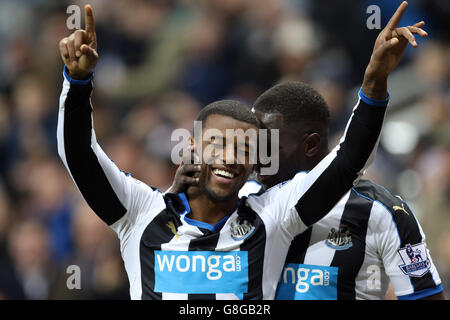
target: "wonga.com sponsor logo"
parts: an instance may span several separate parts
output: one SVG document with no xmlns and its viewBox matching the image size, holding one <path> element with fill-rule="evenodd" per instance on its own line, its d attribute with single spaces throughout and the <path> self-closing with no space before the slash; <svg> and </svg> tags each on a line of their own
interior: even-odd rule
<svg viewBox="0 0 450 320">
<path fill-rule="evenodd" d="M 276 299 L 283 300 L 337 300 L 337 291 L 338 267 L 332 267 L 312 265 L 294 264 L 285 264 L 276 295 Z"/>
<path fill-rule="evenodd" d="M 155 251 L 155 292 L 184 293 L 201 293 L 205 294 L 222 293 L 233 293 L 239 297 L 248 291 L 248 255 L 246 251 L 226 252 L 204 251 Z"/>
</svg>

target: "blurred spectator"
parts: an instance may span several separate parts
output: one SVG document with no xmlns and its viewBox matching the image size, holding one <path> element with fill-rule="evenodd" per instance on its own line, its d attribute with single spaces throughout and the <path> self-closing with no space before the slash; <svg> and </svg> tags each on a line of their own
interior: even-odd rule
<svg viewBox="0 0 450 320">
<path fill-rule="evenodd" d="M 33 161 L 30 165 L 27 180 L 26 192 L 30 195 L 25 211 L 28 216 L 39 219 L 45 225 L 48 230 L 49 236 L 49 242 L 52 258 L 57 261 L 65 258 L 72 253 L 72 243 L 70 229 L 73 211 L 73 202 L 66 188 L 68 178 L 63 169 L 53 158 Z"/>
<path fill-rule="evenodd" d="M 50 298 L 57 299 L 129 299 L 128 288 L 128 284 L 122 262 L 118 246 L 118 240 L 112 229 L 106 228 L 104 223 L 95 215 L 86 203 L 80 201 L 76 208 L 72 226 L 75 249 L 75 254 L 64 262 L 56 278 L 55 283 L 52 289 Z M 80 267 L 81 289 L 76 289 L 68 290 L 67 285 L 67 280 L 69 276 L 66 272 L 67 267 L 73 265 Z"/>
<path fill-rule="evenodd" d="M 13 264 L 10 266 L 5 266 L 5 273 L 2 272 L 2 284 L 7 285 L 2 289 L 4 298 L 21 299 L 47 299 L 49 295 L 49 289 L 52 283 L 56 270 L 54 265 L 51 261 L 49 246 L 49 236 L 45 227 L 36 220 L 31 218 L 22 221 L 17 224 L 10 230 L 9 237 L 9 253 Z"/>
</svg>

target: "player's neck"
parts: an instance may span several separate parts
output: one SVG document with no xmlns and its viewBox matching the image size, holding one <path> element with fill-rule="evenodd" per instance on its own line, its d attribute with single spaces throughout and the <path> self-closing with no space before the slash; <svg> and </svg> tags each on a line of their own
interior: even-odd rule
<svg viewBox="0 0 450 320">
<path fill-rule="evenodd" d="M 234 211 L 238 202 L 238 195 L 226 201 L 217 202 L 212 200 L 204 193 L 197 190 L 189 190 L 192 188 L 188 188 L 187 195 L 188 200 L 191 211 L 188 216 L 191 219 L 204 222 L 213 225 L 220 221 L 220 220 Z"/>
</svg>

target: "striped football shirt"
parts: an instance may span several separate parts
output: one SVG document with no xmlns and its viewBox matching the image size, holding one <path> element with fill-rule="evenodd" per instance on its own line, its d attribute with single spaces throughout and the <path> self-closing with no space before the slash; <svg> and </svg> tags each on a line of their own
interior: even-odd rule
<svg viewBox="0 0 450 320">
<path fill-rule="evenodd" d="M 392 195 L 387 189 L 369 180 L 361 180 L 338 203 L 324 218 L 311 226 L 303 233 L 295 237 L 290 247 L 277 288 L 276 299 L 287 300 L 333 300 L 356 299 L 379 300 L 385 297 L 389 284 L 392 283 L 396 296 L 401 300 L 421 299 L 442 292 L 441 280 L 426 245 L 426 237 L 419 223 L 407 204 L 400 197 Z M 248 181 L 240 191 L 239 196 L 262 193 L 262 186 L 255 181 Z"/>
<path fill-rule="evenodd" d="M 291 180 L 268 190 L 261 194 L 241 198 L 234 211 L 214 225 L 191 219 L 189 201 L 185 194 L 164 194 L 123 172 L 108 158 L 96 141 L 90 99 L 92 88 L 92 80 L 73 80 L 64 71 L 64 80 L 60 103 L 57 134 L 59 155 L 82 195 L 96 214 L 116 232 L 120 241 L 120 248 L 130 285 L 131 299 L 274 299 L 279 279 L 289 247 L 294 237 L 302 233 L 328 213 L 350 188 L 373 158 L 385 113 L 387 101 L 374 103 L 361 94 L 340 144 L 312 171 L 299 173 Z"/>
</svg>

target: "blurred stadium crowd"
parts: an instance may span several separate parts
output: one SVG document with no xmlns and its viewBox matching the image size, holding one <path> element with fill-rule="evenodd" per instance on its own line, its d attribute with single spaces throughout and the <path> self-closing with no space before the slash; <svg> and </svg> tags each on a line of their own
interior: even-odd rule
<svg viewBox="0 0 450 320">
<path fill-rule="evenodd" d="M 252 103 L 258 95 L 280 80 L 293 79 L 308 82 L 321 92 L 329 104 L 332 115 L 332 141 L 337 141 L 356 101 L 356 92 L 361 82 L 378 30 L 369 30 L 366 25 L 368 5 L 376 4 L 381 8 L 382 26 L 401 2 L 384 0 L 179 0 L 91 0 L 96 16 L 99 60 L 96 70 L 93 104 L 97 137 L 104 150 L 119 167 L 148 184 L 164 190 L 171 184 L 176 168 L 170 161 L 172 131 L 177 128 L 191 129 L 193 120 L 201 107 L 218 99 L 233 98 Z M 128 285 L 115 234 L 94 215 L 79 194 L 57 155 L 56 136 L 57 110 L 62 81 L 62 64 L 58 50 L 58 41 L 72 32 L 66 27 L 67 7 L 71 4 L 79 5 L 83 16 L 84 1 L 0 0 L 0 252 L 0 299 L 128 299 Z M 450 54 L 449 29 L 450 3 L 445 0 L 412 0 L 401 25 L 426 20 L 429 39 L 419 39 L 419 49 L 408 49 L 405 59 L 390 80 L 391 105 L 377 158 L 367 175 L 407 200 L 423 226 L 434 261 L 437 265 L 448 296 L 450 289 Z M 68 265 L 78 265 L 81 270 L 81 290 L 67 290 Z"/>
</svg>

